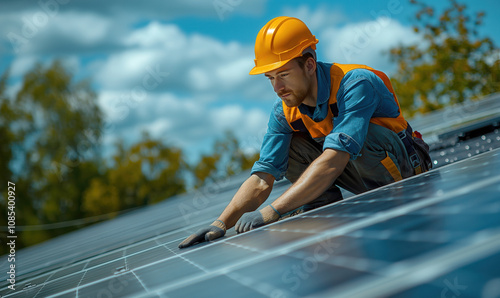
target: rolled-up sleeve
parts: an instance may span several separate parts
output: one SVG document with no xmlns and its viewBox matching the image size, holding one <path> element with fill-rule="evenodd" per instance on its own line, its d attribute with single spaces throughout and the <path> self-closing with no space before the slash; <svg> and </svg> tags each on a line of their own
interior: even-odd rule
<svg viewBox="0 0 500 298">
<path fill-rule="evenodd" d="M 331 133 L 325 139 L 323 149 L 329 148 L 338 150 L 348 152 L 353 160 L 358 157 L 363 146 L 368 129 L 369 123 L 380 102 L 380 97 L 377 90 L 373 86 L 373 80 L 377 80 L 371 72 L 366 70 L 353 70 L 345 76 L 337 93 L 337 103 L 339 112 L 338 116 L 334 120 L 334 127 Z"/>
<path fill-rule="evenodd" d="M 281 180 L 285 175 L 288 165 L 288 154 L 293 131 L 286 121 L 283 112 L 281 100 L 277 100 L 274 105 L 268 124 L 268 128 L 263 140 L 260 153 L 260 157 L 258 161 L 254 163 L 251 173 L 264 172 L 273 175 L 276 180 Z"/>
</svg>

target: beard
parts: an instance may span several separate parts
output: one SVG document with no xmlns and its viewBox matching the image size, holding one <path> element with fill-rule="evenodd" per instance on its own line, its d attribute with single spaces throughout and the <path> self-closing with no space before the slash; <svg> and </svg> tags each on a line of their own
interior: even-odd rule
<svg viewBox="0 0 500 298">
<path fill-rule="evenodd" d="M 304 99 L 305 99 L 307 94 L 307 90 L 293 90 L 295 91 L 290 90 L 286 90 L 279 93 L 278 95 L 283 102 L 289 107 L 296 107 L 303 103 Z M 284 97 L 283 96 L 288 94 L 288 96 Z"/>
<path fill-rule="evenodd" d="M 280 95 L 281 100 L 289 107 L 296 107 L 300 105 L 303 101 L 303 98 L 301 98 L 297 97 L 294 93 L 288 93 L 290 94 L 286 97 L 281 97 Z"/>
<path fill-rule="evenodd" d="M 303 73 L 303 79 L 302 84 L 297 84 L 293 90 L 290 89 L 286 89 L 277 93 L 281 100 L 289 107 L 296 107 L 303 103 L 307 96 L 312 93 L 312 83 L 311 79 L 306 76 L 304 68 L 302 69 Z"/>
</svg>

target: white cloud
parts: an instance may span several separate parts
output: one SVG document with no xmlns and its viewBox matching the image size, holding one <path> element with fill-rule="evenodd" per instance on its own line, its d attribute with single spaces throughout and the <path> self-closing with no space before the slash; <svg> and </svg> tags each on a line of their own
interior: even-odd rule
<svg viewBox="0 0 500 298">
<path fill-rule="evenodd" d="M 325 57 L 332 62 L 365 64 L 386 71 L 394 66 L 389 62 L 388 55 L 384 55 L 389 49 L 402 43 L 407 44 L 418 42 L 419 38 L 410 27 L 406 27 L 402 25 L 394 19 L 380 17 L 375 20 L 354 24 L 347 25 L 340 28 L 328 28 L 322 32 L 321 37 L 325 42 L 322 48 L 325 53 Z"/>
<path fill-rule="evenodd" d="M 236 60 L 229 61 L 226 63 L 221 65 L 215 69 L 214 73 L 217 79 L 224 83 L 224 86 L 236 86 L 241 85 L 249 81 L 249 76 L 248 71 L 254 66 L 253 61 L 253 57 L 249 56 L 244 57 Z"/>
<path fill-rule="evenodd" d="M 78 1 L 72 1 L 62 4 L 57 1 L 39 1 L 17 0 L 3 4 L 0 13 L 0 36 L 8 37 L 0 40 L 0 51 L 11 54 L 70 54 L 88 52 L 115 50 L 120 47 L 124 37 L 137 23 L 149 20 L 168 21 L 186 16 L 193 17 L 201 17 L 218 22 L 239 15 L 251 15 L 262 14 L 267 0 L 244 1 L 224 1 L 226 5 L 222 16 L 214 1 L 197 0 L 169 1 L 149 0 L 123 3 L 119 0 L 100 1 L 96 0 Z M 151 32 L 147 32 L 153 43 L 164 39 L 159 39 Z"/>
<path fill-rule="evenodd" d="M 165 134 L 165 132 L 171 131 L 173 124 L 171 120 L 166 118 L 159 118 L 161 119 L 157 119 L 150 124 L 146 126 L 146 130 L 150 132 L 151 134 L 152 135 L 157 137 L 161 136 Z"/>
<path fill-rule="evenodd" d="M 269 116 L 267 113 L 258 109 L 245 109 L 238 105 L 229 105 L 215 109 L 211 109 L 209 114 L 210 120 L 210 127 L 212 127 L 218 131 L 222 132 L 228 130 L 233 131 L 244 143 L 247 142 L 249 138 L 254 138 L 257 136 L 262 135 L 262 132 L 266 129 Z"/>
<path fill-rule="evenodd" d="M 245 107 L 245 101 L 272 101 L 274 96 L 267 82 L 247 74 L 253 65 L 253 45 L 243 45 L 237 42 L 223 42 L 214 38 L 196 33 L 184 33 L 177 25 L 152 22 L 143 27 L 132 30 L 123 37 L 123 50 L 110 54 L 103 62 L 92 65 L 96 69 L 95 78 L 101 88 L 99 101 L 114 129 L 110 133 L 125 139 L 128 144 L 138 141 L 143 130 L 149 131 L 151 135 L 181 147 L 189 154 L 207 153 L 211 150 L 212 142 L 227 130 L 232 130 L 240 140 L 254 151 L 261 146 L 254 141 L 266 130 L 269 110 Z M 161 73 L 160 81 L 156 81 L 153 73 Z M 145 82 L 152 87 L 148 89 Z M 141 90 L 144 96 L 139 96 Z M 111 138 L 107 144 L 112 144 Z"/>
<path fill-rule="evenodd" d="M 0 28 L 0 34 L 6 37 L 3 43 L 7 53 L 12 53 L 17 55 L 66 54 L 71 54 L 82 53 L 89 49 L 97 49 L 108 46 L 123 32 L 123 24 L 109 19 L 103 16 L 90 12 L 75 12 L 75 11 L 47 13 L 40 8 L 31 8 L 23 11 L 13 12 L 8 18 L 8 26 L 4 21 L 0 21 L 0 25 L 6 24 Z M 0 13 L 0 18 L 4 16 Z"/>
<path fill-rule="evenodd" d="M 24 75 L 27 71 L 31 70 L 37 61 L 37 57 L 33 55 L 25 55 L 27 56 L 23 56 L 16 58 L 12 64 L 11 63 L 10 69 L 11 73 L 10 74 L 11 76 L 16 77 Z"/>
<path fill-rule="evenodd" d="M 232 1 L 178 0 L 167 1 L 157 0 L 129 1 L 125 2 L 121 0 L 111 0 L 103 1 L 97 0 L 75 1 L 68 1 L 64 4 L 58 3 L 64 1 L 45 1 L 18 0 L 14 1 L 3 1 L 2 8 L 2 13 L 6 15 L 11 15 L 20 11 L 27 11 L 52 15 L 71 11 L 88 12 L 95 14 L 112 17 L 113 19 L 124 18 L 134 22 L 141 18 L 151 19 L 152 18 L 156 19 L 161 18 L 166 20 L 185 16 L 220 18 L 220 13 L 217 9 L 216 3 L 221 2 L 226 3 L 223 16 L 228 17 L 229 14 L 252 15 L 261 14 L 266 5 L 267 0 L 238 1 L 230 0 Z"/>
<path fill-rule="evenodd" d="M 389 60 L 388 55 L 383 54 L 391 48 L 401 43 L 406 44 L 418 42 L 420 38 L 411 27 L 404 26 L 391 15 L 391 13 L 400 13 L 401 7 L 389 7 L 378 12 L 372 11 L 370 14 L 374 19 L 356 22 L 350 21 L 348 17 L 339 10 L 324 6 L 319 7 L 314 10 L 304 5 L 297 8 L 284 8 L 284 14 L 296 17 L 304 21 L 319 40 L 317 47 L 319 61 L 327 62 L 348 63 L 365 64 L 386 72 L 393 70 L 394 66 Z"/>
<path fill-rule="evenodd" d="M 142 86 L 145 75 L 148 76 L 148 69 L 154 69 L 160 59 L 161 54 L 153 50 L 146 50 L 132 49 L 123 52 L 110 55 L 105 62 L 101 65 L 101 69 L 95 74 L 96 81 L 104 90 L 109 89 L 128 89 L 129 91 L 136 86 Z"/>
<path fill-rule="evenodd" d="M 51 34 L 58 35 L 67 42 L 71 41 L 75 43 L 86 45 L 94 45 L 102 43 L 108 36 L 112 35 L 112 20 L 93 13 L 85 13 L 68 12 L 59 14 L 50 21 L 47 31 Z"/>
<path fill-rule="evenodd" d="M 163 49 L 166 51 L 177 51 L 186 45 L 187 41 L 186 37 L 176 25 L 162 24 L 158 22 L 153 22 L 144 27 L 137 29 L 129 34 L 129 36 L 124 38 L 124 44 L 128 46 L 137 46 L 141 48 L 158 48 Z"/>
<path fill-rule="evenodd" d="M 33 55 L 23 55 L 16 57 L 10 66 L 10 77 L 20 77 L 26 74 L 26 73 L 34 68 L 35 64 L 40 63 L 45 67 L 48 67 L 52 62 L 52 60 L 47 60 L 41 61 L 39 56 Z M 81 68 L 80 62 L 77 56 L 71 55 L 73 56 L 66 56 L 58 60 L 62 62 L 62 63 L 66 70 L 72 74 L 76 74 L 80 72 Z"/>
<path fill-rule="evenodd" d="M 199 91 L 207 89 L 212 85 L 211 82 L 212 79 L 209 72 L 199 67 L 193 67 L 188 71 L 187 78 L 191 83 L 190 84 L 193 88 L 195 90 L 199 90 Z"/>
<path fill-rule="evenodd" d="M 317 10 L 313 10 L 308 6 L 302 5 L 295 8 L 286 7 L 283 11 L 283 15 L 297 18 L 301 20 L 306 24 L 313 34 L 316 34 L 321 31 L 326 27 L 332 27 L 337 26 L 342 23 L 348 20 L 347 16 L 338 10 L 333 10 L 323 5 L 316 9 Z"/>
<path fill-rule="evenodd" d="M 124 103 L 119 104 L 116 99 L 119 94 L 110 92 L 101 94 L 100 99 L 101 104 L 107 113 L 111 129 L 107 129 L 105 139 L 109 147 L 117 136 L 123 139 L 127 145 L 139 141 L 142 131 L 148 131 L 152 136 L 184 149 L 191 154 L 203 152 L 208 153 L 214 140 L 221 137 L 226 130 L 232 130 L 244 146 L 254 151 L 260 148 L 260 139 L 267 126 L 268 112 L 257 109 L 246 109 L 236 104 L 220 106 L 213 106 L 202 99 L 194 97 L 182 97 L 172 94 L 153 94 L 143 101 L 134 105 L 128 105 Z"/>
<path fill-rule="evenodd" d="M 124 89 L 137 85 L 142 85 L 149 68 L 160 69 L 162 73 L 170 74 L 152 92 L 169 91 L 183 91 L 202 92 L 216 94 L 225 92 L 252 88 L 252 81 L 248 73 L 253 65 L 253 50 L 251 46 L 246 46 L 233 41 L 225 43 L 210 37 L 197 34 L 188 34 L 184 32 L 176 25 L 153 22 L 146 26 L 132 31 L 124 39 L 123 44 L 127 47 L 124 51 L 112 54 L 104 63 L 96 75 L 97 81 L 103 88 Z"/>
</svg>

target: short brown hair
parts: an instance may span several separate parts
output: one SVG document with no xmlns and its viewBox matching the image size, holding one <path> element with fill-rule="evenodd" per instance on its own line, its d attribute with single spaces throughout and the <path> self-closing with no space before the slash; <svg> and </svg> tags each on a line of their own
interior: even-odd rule
<svg viewBox="0 0 500 298">
<path fill-rule="evenodd" d="M 310 53 L 306 53 L 303 55 L 295 58 L 292 60 L 296 60 L 299 66 L 303 69 L 305 65 L 305 62 L 310 58 L 314 58 L 314 56 Z"/>
</svg>

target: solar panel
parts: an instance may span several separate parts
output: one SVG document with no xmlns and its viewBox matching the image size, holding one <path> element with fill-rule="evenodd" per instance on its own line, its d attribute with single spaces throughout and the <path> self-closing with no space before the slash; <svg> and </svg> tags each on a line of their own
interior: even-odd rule
<svg viewBox="0 0 500 298">
<path fill-rule="evenodd" d="M 414 271 L 414 266 L 424 261 L 429 265 L 438 266 L 440 260 L 461 250 L 470 255 L 472 259 L 481 257 L 477 242 L 492 244 L 496 251 L 500 250 L 498 240 L 500 203 L 498 199 L 500 172 L 496 169 L 500 164 L 500 152 L 496 150 L 474 158 L 442 168 L 434 172 L 403 181 L 339 203 L 244 234 L 211 244 L 212 250 L 227 244 L 258 253 L 256 257 L 249 257 L 227 264 L 221 269 L 203 268 L 208 272 L 190 278 L 188 283 L 178 282 L 159 286 L 159 292 L 170 297 L 172 293 L 182 293 L 182 289 L 193 288 L 224 275 L 236 280 L 243 279 L 246 285 L 256 285 L 255 290 L 262 286 L 262 293 L 274 293 L 287 297 L 320 294 L 355 297 L 357 292 L 370 296 L 370 288 L 363 290 L 362 284 L 378 285 L 403 274 L 407 278 L 418 277 L 422 272 Z M 415 191 L 415 186 L 423 188 L 418 197 L 398 206 L 378 204 L 381 200 L 386 201 L 404 199 L 408 193 Z M 300 225 L 303 219 L 320 219 L 312 230 Z M 344 212 L 337 212 L 338 207 L 366 205 L 365 209 L 351 212 L 348 208 L 341 208 Z M 379 291 L 382 296 L 405 288 L 392 286 Z M 189 261 L 201 248 L 182 255 Z M 471 202 L 471 194 L 480 194 L 475 201 Z M 370 210 L 371 203 L 382 207 Z M 217 294 L 224 295 L 225 290 L 222 286 Z M 441 270 L 460 270 L 459 266 Z M 372 198 L 373 193 L 378 194 L 379 200 Z M 343 224 L 336 226 L 338 218 Z M 421 267 L 424 274 L 427 267 Z M 365 215 L 359 217 L 359 211 Z"/>
<path fill-rule="evenodd" d="M 494 131 L 483 135 L 479 138 L 472 139 L 458 142 L 452 141 L 447 145 L 443 145 L 434 149 L 435 150 L 431 156 L 433 159 L 434 166 L 441 166 L 479 154 L 488 151 L 495 149 L 500 147 L 500 129 L 495 129 Z"/>
<path fill-rule="evenodd" d="M 423 115 L 417 117 L 411 120 L 411 125 L 416 129 L 426 136 L 426 140 L 433 142 L 437 141 L 440 134 L 450 131 L 449 129 L 460 128 L 467 123 L 472 123 L 478 120 L 498 116 L 498 112 L 500 111 L 500 93 L 495 93 L 480 100 L 472 101 L 468 101 Z"/>
<path fill-rule="evenodd" d="M 437 136 L 440 142 L 432 145 L 435 170 L 355 196 L 347 192 L 344 200 L 237 236 L 232 228 L 222 239 L 181 250 L 177 248 L 178 243 L 202 226 L 207 225 L 220 214 L 244 179 L 248 176 L 248 172 L 214 184 L 198 192 L 175 197 L 155 205 L 133 211 L 119 217 L 17 252 L 16 265 L 16 290 L 11 292 L 5 279 L 0 280 L 0 296 L 5 297 L 116 297 L 127 296 L 150 297 L 189 297 L 194 296 L 261 297 L 339 296 L 344 297 L 373 296 L 441 295 L 498 297 L 500 258 L 500 148 L 500 135 L 494 126 L 488 131 L 480 130 L 495 122 L 491 119 L 481 124 L 475 124 Z M 273 201 L 291 184 L 281 180 L 275 186 L 269 200 Z M 4 255 L 0 271 L 6 273 L 8 264 Z M 471 131 L 469 140 L 465 135 Z"/>
</svg>

